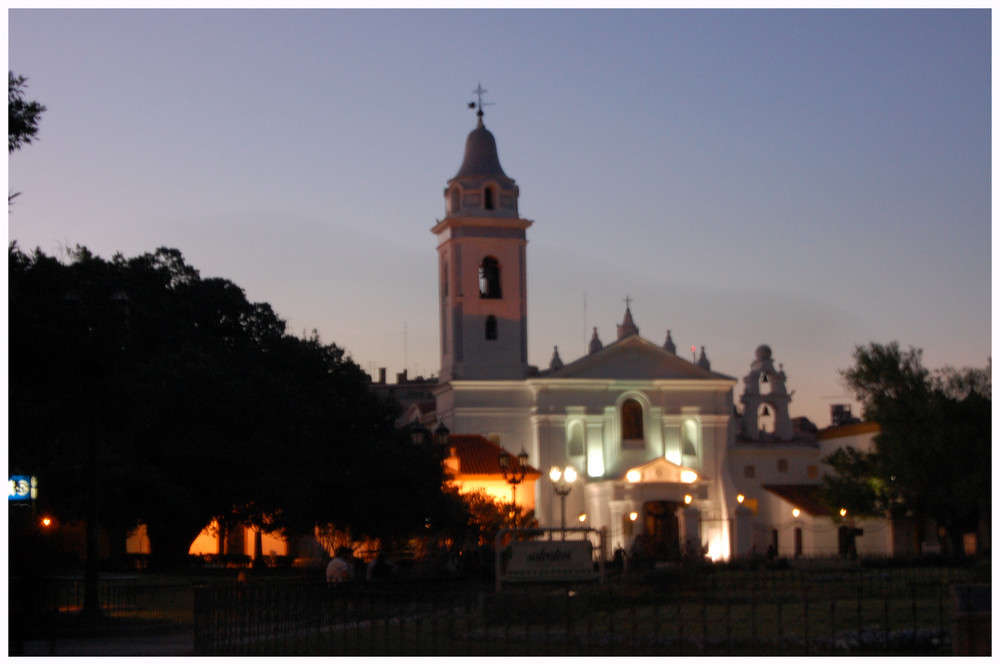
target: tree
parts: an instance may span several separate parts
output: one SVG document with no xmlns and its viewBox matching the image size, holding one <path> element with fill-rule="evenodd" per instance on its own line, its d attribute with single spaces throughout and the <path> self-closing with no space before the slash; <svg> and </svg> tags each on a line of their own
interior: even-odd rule
<svg viewBox="0 0 1000 665">
<path fill-rule="evenodd" d="M 21 148 L 23 144 L 31 144 L 38 130 L 38 124 L 41 114 L 47 110 L 45 106 L 36 101 L 26 101 L 24 97 L 27 86 L 27 79 L 23 76 L 17 76 L 9 70 L 8 110 L 9 153 Z"/>
<path fill-rule="evenodd" d="M 27 79 L 22 76 L 16 76 L 9 69 L 8 118 L 9 146 L 9 153 L 21 148 L 23 144 L 30 144 L 38 131 L 38 124 L 41 115 L 47 108 L 36 101 L 25 101 L 24 94 Z M 16 192 L 8 195 L 9 205 L 20 193 Z"/>
<path fill-rule="evenodd" d="M 858 451 L 847 447 L 824 460 L 834 468 L 836 474 L 826 479 L 824 493 L 830 505 L 852 505 L 856 515 L 890 514 L 895 517 L 911 516 L 920 527 L 928 516 L 945 529 L 953 551 L 962 552 L 962 534 L 975 531 L 987 514 L 991 487 L 990 468 L 991 443 L 990 420 L 991 404 L 989 370 L 944 368 L 933 374 L 922 366 L 922 351 L 912 348 L 902 352 L 897 342 L 886 345 L 872 344 L 855 348 L 853 367 L 841 372 L 842 379 L 861 401 L 864 418 L 880 425 L 880 433 L 874 437 L 874 451 Z"/>
<path fill-rule="evenodd" d="M 524 512 L 522 507 L 505 504 L 482 490 L 477 490 L 461 495 L 462 500 L 466 503 L 469 516 L 467 539 L 472 543 L 482 546 L 492 546 L 499 531 L 503 529 L 516 528 L 537 528 L 538 524 L 533 512 Z"/>
<path fill-rule="evenodd" d="M 387 538 L 424 529 L 428 517 L 442 511 L 444 474 L 438 455 L 414 447 L 393 425 L 399 406 L 375 395 L 366 374 L 338 346 L 286 334 L 285 324 L 266 303 L 251 303 L 237 285 L 225 279 L 203 277 L 173 248 L 127 259 L 119 254 L 106 261 L 78 246 L 67 265 L 41 253 L 25 254 L 13 243 L 9 251 L 9 461 L 11 468 L 37 475 L 44 486 L 40 498 L 62 521 L 84 518 L 82 497 L 97 483 L 102 527 L 120 535 L 144 522 L 156 558 L 184 558 L 193 539 L 214 518 L 224 525 L 244 524 L 266 531 L 311 532 L 314 526 L 332 524 L 355 533 Z M 87 453 L 97 450 L 96 463 Z"/>
</svg>

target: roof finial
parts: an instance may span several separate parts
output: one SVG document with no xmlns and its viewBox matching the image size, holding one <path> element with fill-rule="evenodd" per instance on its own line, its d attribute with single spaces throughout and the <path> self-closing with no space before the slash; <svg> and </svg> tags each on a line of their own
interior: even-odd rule
<svg viewBox="0 0 1000 665">
<path fill-rule="evenodd" d="M 468 102 L 468 109 L 476 108 L 478 109 L 476 114 L 479 119 L 479 124 L 482 125 L 482 118 L 484 114 L 483 110 L 483 106 L 488 105 L 493 105 L 493 103 L 486 103 L 482 101 L 482 95 L 488 91 L 482 88 L 481 83 L 477 83 L 477 89 L 472 92 L 477 95 L 477 102 Z"/>
</svg>

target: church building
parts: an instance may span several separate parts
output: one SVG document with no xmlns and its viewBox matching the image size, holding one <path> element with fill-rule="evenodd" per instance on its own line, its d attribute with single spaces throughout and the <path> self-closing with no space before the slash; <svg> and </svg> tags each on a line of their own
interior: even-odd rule
<svg viewBox="0 0 1000 665">
<path fill-rule="evenodd" d="M 642 338 L 627 305 L 615 339 L 604 346 L 595 327 L 589 355 L 564 365 L 556 349 L 548 369 L 538 372 L 527 360 L 527 232 L 533 221 L 521 217 L 518 208 L 519 187 L 502 169 L 494 136 L 484 125 L 481 104 L 476 127 L 467 138 L 463 163 L 444 191 L 446 216 L 433 227 L 438 243 L 441 373 L 435 393 L 436 415 L 454 434 L 480 434 L 516 454 L 522 447 L 536 469 L 575 467 L 582 481 L 568 496 L 566 513 L 592 527 L 607 530 L 609 547 L 629 546 L 638 534 L 646 534 L 649 547 L 660 555 L 679 554 L 682 547 L 709 548 L 714 556 L 729 556 L 725 451 L 734 434 L 732 404 L 735 379 L 712 371 L 705 355 L 695 364 L 677 355 L 670 335 L 662 346 Z M 536 489 L 536 516 L 543 526 L 560 526 L 561 513 L 558 498 L 544 487 Z"/>
<path fill-rule="evenodd" d="M 815 497 L 819 482 L 820 449 L 815 436 L 799 436 L 790 420 L 784 370 L 774 368 L 769 347 L 760 346 L 744 383 L 742 415 L 733 407 L 737 379 L 712 370 L 704 348 L 695 363 L 678 355 L 669 330 L 662 345 L 641 336 L 628 301 L 614 338 L 604 344 L 596 327 L 586 356 L 564 363 L 556 348 L 547 369 L 532 368 L 527 359 L 527 232 L 534 222 L 520 215 L 518 185 L 501 167 L 494 135 L 484 126 L 481 98 L 474 130 L 468 135 L 461 167 L 444 189 L 445 216 L 431 228 L 437 240 L 441 363 L 433 413 L 423 416 L 441 422 L 455 435 L 484 437 L 514 455 L 523 450 L 533 468 L 541 470 L 534 491 L 536 517 L 542 527 L 585 526 L 604 531 L 606 548 L 640 549 L 659 560 L 694 554 L 719 559 L 774 548 L 780 555 L 837 553 L 837 526 L 812 502 L 787 516 L 788 533 L 777 533 L 769 516 L 797 500 L 796 487 L 807 486 L 802 496 Z M 783 490 L 770 491 L 746 469 L 770 458 L 795 460 L 796 473 L 781 476 Z M 579 476 L 565 501 L 565 513 L 548 477 L 549 468 L 575 468 Z M 811 519 L 832 537 L 818 539 L 810 552 L 803 552 L 802 527 Z"/>
</svg>

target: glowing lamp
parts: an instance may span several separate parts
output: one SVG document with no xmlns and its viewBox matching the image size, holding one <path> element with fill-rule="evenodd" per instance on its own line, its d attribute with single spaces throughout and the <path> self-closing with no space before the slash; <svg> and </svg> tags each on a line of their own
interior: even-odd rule
<svg viewBox="0 0 1000 665">
<path fill-rule="evenodd" d="M 689 484 L 694 482 L 698 479 L 698 475 L 696 472 L 689 470 L 682 470 L 680 476 L 681 482 Z"/>
<path fill-rule="evenodd" d="M 638 516 L 637 512 L 633 511 L 634 512 L 630 512 L 629 517 L 630 521 L 636 521 L 636 520 Z"/>
<path fill-rule="evenodd" d="M 738 494 L 736 498 L 738 504 L 743 504 L 743 503 L 745 499 L 744 495 L 740 494 Z"/>
<path fill-rule="evenodd" d="M 686 504 L 690 504 L 692 500 L 692 496 L 688 494 L 684 496 L 684 503 Z"/>
<path fill-rule="evenodd" d="M 845 508 L 841 508 L 839 512 L 839 513 L 841 517 L 845 517 L 847 513 L 847 511 Z"/>
<path fill-rule="evenodd" d="M 798 518 L 800 514 L 800 510 L 798 508 L 794 508 L 792 511 L 793 516 L 797 519 Z"/>
<path fill-rule="evenodd" d="M 52 523 L 52 519 L 48 517 L 43 517 L 41 520 L 41 524 L 46 527 L 50 526 Z"/>
<path fill-rule="evenodd" d="M 578 516 L 579 521 L 583 523 L 585 522 L 587 518 L 587 514 L 586 513 L 582 513 Z"/>
<path fill-rule="evenodd" d="M 554 465 L 550 471 L 549 475 L 553 485 L 553 489 L 560 498 L 561 510 L 561 528 L 566 529 L 566 515 L 565 502 L 567 495 L 572 491 L 572 484 L 577 478 L 577 472 L 572 466 L 568 466 L 562 469 Z M 563 539 L 565 539 L 565 532 L 562 533 Z"/>
<path fill-rule="evenodd" d="M 637 469 L 633 469 L 628 471 L 626 475 L 626 480 L 631 483 L 635 483 L 641 481 L 641 474 Z"/>
</svg>

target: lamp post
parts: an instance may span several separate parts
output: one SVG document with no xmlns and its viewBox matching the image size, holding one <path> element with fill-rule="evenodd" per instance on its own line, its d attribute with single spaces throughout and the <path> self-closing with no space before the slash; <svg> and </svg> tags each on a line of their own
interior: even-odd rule
<svg viewBox="0 0 1000 665">
<path fill-rule="evenodd" d="M 568 466 L 562 469 L 554 465 L 550 471 L 549 476 L 553 484 L 553 489 L 560 498 L 561 504 L 561 519 L 562 539 L 565 540 L 566 517 L 566 498 L 572 489 L 572 483 L 577 479 L 577 472 L 572 466 Z"/>
<path fill-rule="evenodd" d="M 796 559 L 802 555 L 802 532 L 798 520 L 801 512 L 799 508 L 795 507 L 792 511 L 793 516 L 795 520 L 794 533 L 794 555 Z"/>
<path fill-rule="evenodd" d="M 517 486 L 525 479 L 528 456 L 522 446 L 522 450 L 516 459 L 516 464 L 510 455 L 504 448 L 498 456 L 498 461 L 504 480 L 512 487 L 512 506 L 516 511 L 516 492 Z"/>
<path fill-rule="evenodd" d="M 432 432 L 417 420 L 412 427 L 410 432 L 411 442 L 417 446 L 429 444 L 431 440 L 440 449 L 446 449 L 449 443 L 450 431 L 443 422 L 439 422 L 438 426 Z"/>
</svg>

